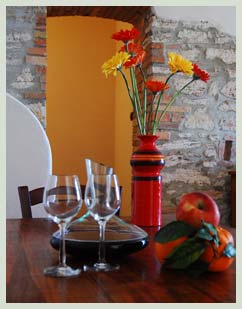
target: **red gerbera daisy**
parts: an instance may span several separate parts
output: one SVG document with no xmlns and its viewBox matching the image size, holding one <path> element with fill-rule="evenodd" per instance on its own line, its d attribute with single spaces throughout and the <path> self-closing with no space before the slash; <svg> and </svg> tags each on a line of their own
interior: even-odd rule
<svg viewBox="0 0 242 309">
<path fill-rule="evenodd" d="M 200 79 L 205 82 L 207 82 L 210 78 L 209 74 L 205 71 L 201 70 L 198 65 L 194 63 L 193 66 L 193 73 L 194 79 Z"/>
<path fill-rule="evenodd" d="M 164 82 L 152 80 L 147 80 L 145 84 L 146 88 L 155 94 L 158 92 L 163 91 L 167 89 L 169 89 L 169 85 L 164 83 Z"/>
<path fill-rule="evenodd" d="M 131 30 L 120 30 L 120 31 L 113 34 L 111 38 L 115 40 L 122 41 L 125 43 L 126 43 L 131 40 L 135 39 L 140 33 L 134 26 Z"/>
</svg>

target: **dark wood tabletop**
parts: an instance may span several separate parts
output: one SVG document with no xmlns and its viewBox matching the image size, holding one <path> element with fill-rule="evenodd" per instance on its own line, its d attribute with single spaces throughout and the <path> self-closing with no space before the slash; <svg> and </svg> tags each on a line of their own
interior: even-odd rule
<svg viewBox="0 0 242 309">
<path fill-rule="evenodd" d="M 43 268 L 58 263 L 58 252 L 50 246 L 50 236 L 57 229 L 56 225 L 47 219 L 8 219 L 7 221 L 6 298 L 6 303 L 81 303 L 164 303 L 231 303 L 236 302 L 236 262 L 224 272 L 216 273 L 207 272 L 198 277 L 194 277 L 183 271 L 173 270 L 162 270 L 160 263 L 155 257 L 153 237 L 158 228 L 142 228 L 150 234 L 150 244 L 143 250 L 123 258 L 119 262 L 121 267 L 119 271 L 103 273 L 91 272 L 82 272 L 79 277 L 71 278 L 54 278 L 43 276 Z M 83 266 L 83 261 L 69 258 L 68 263 L 75 266 Z M 234 235 L 236 229 L 230 229 Z"/>
</svg>

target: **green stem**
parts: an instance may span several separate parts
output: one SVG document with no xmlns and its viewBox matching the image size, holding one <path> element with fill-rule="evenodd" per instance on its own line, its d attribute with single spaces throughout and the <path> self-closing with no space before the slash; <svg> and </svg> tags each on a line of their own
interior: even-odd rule
<svg viewBox="0 0 242 309">
<path fill-rule="evenodd" d="M 140 103 L 139 95 L 137 87 L 137 86 L 134 70 L 131 66 L 130 70 L 132 86 L 133 90 L 133 94 L 135 105 L 137 112 L 137 120 L 140 124 L 140 133 L 143 134 L 144 124 L 140 121 L 143 121 L 142 115 L 142 111 Z"/>
<path fill-rule="evenodd" d="M 185 85 L 178 91 L 176 93 L 170 101 L 166 106 L 164 110 L 162 112 L 158 121 L 159 124 L 161 120 L 165 114 L 168 109 L 175 100 L 186 87 L 194 81 L 194 79 L 193 79 L 190 81 Z M 155 133 L 153 132 L 152 132 L 153 134 Z"/>
<path fill-rule="evenodd" d="M 154 101 L 155 103 L 156 94 L 156 92 L 153 97 L 153 99 L 150 105 L 150 108 L 148 118 L 148 124 L 150 124 L 151 120 L 152 113 L 153 109 Z M 149 131 L 149 128 L 148 129 Z"/>
<path fill-rule="evenodd" d="M 164 91 L 161 91 L 157 104 L 155 113 L 153 125 L 152 130 L 152 134 L 155 134 L 157 128 L 157 124 L 156 120 L 160 104 L 161 99 Z M 175 73 L 173 73 L 166 79 L 165 84 L 165 85 L 167 84 L 171 77 L 175 75 Z"/>
<path fill-rule="evenodd" d="M 154 135 L 156 130 L 156 120 L 160 104 L 160 103 L 164 90 L 160 92 L 159 98 L 157 104 L 154 118 L 152 130 L 152 134 Z"/>
<path fill-rule="evenodd" d="M 133 102 L 133 98 L 131 94 L 131 91 L 129 87 L 127 79 L 121 68 L 117 70 L 121 73 L 121 74 L 125 82 L 126 87 L 128 92 L 128 94 L 131 100 L 133 106 L 134 106 Z"/>
<path fill-rule="evenodd" d="M 172 76 L 174 76 L 177 72 L 170 74 L 170 76 L 166 79 L 165 84 L 166 85 Z"/>
<path fill-rule="evenodd" d="M 147 108 L 147 89 L 144 84 L 144 87 L 144 111 L 143 116 L 144 132 L 142 133 L 146 134 L 146 130 L 148 130 L 148 129 L 146 125 Z M 143 78 L 143 81 L 145 85 L 146 79 L 146 78 L 143 70 L 141 65 L 139 65 L 139 68 Z"/>
<path fill-rule="evenodd" d="M 128 92 L 133 108 L 133 109 L 135 113 L 139 129 L 140 133 L 142 132 L 142 127 L 140 121 L 139 115 L 138 114 L 136 101 L 135 97 L 132 97 L 130 88 L 129 87 L 127 79 L 125 75 L 121 69 L 118 69 L 122 76 L 125 82 L 126 87 L 127 87 Z"/>
</svg>

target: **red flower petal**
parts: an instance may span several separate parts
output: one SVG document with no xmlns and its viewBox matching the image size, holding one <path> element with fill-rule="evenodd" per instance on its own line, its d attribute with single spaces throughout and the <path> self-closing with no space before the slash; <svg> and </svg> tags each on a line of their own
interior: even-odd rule
<svg viewBox="0 0 242 309">
<path fill-rule="evenodd" d="M 113 34 L 111 38 L 115 40 L 122 41 L 125 43 L 126 43 L 131 40 L 135 39 L 141 33 L 134 27 L 130 30 L 120 30 L 120 31 Z"/>
<path fill-rule="evenodd" d="M 207 82 L 210 78 L 209 74 L 205 71 L 201 70 L 198 65 L 194 63 L 193 66 L 194 77 L 197 79 L 201 79 L 202 81 Z"/>
<path fill-rule="evenodd" d="M 160 91 L 165 91 L 163 90 L 169 89 L 169 85 L 164 83 L 164 82 L 152 80 L 147 80 L 145 84 L 146 88 L 151 91 L 151 92 L 156 93 Z"/>
<path fill-rule="evenodd" d="M 125 68 L 129 68 L 133 66 L 138 66 L 136 65 L 142 64 L 143 61 L 146 53 L 140 45 L 134 43 L 130 43 L 121 48 L 120 51 L 127 52 L 131 54 L 131 58 L 124 64 Z"/>
</svg>

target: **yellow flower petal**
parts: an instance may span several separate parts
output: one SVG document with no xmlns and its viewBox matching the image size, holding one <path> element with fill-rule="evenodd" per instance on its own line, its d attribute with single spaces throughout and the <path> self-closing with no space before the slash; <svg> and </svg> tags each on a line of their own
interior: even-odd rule
<svg viewBox="0 0 242 309">
<path fill-rule="evenodd" d="M 182 57 L 181 55 L 170 52 L 168 55 L 169 60 L 168 61 L 168 65 L 170 69 L 170 73 L 183 72 L 184 74 L 191 75 L 193 74 L 193 66 L 192 62 Z"/>
<path fill-rule="evenodd" d="M 117 70 L 121 68 L 122 66 L 131 56 L 129 53 L 125 52 L 118 52 L 110 59 L 105 62 L 102 66 L 102 71 L 106 76 L 106 78 L 109 74 L 113 74 L 115 77 L 117 74 Z"/>
</svg>

